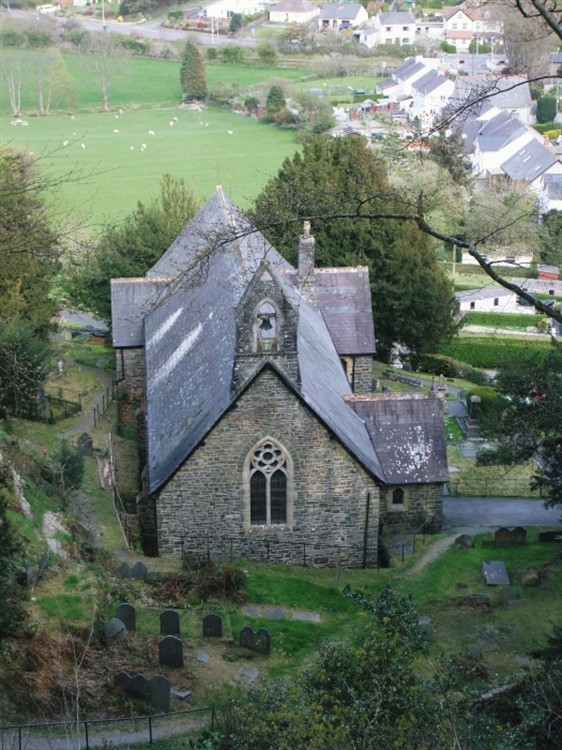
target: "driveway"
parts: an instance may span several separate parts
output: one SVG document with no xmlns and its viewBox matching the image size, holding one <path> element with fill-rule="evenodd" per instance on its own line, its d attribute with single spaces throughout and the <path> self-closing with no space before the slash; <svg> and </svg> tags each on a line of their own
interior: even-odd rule
<svg viewBox="0 0 562 750">
<path fill-rule="evenodd" d="M 520 525 L 525 527 L 548 526 L 556 527 L 562 525 L 562 507 L 546 508 L 540 499 L 477 497 L 446 497 L 444 501 L 444 514 L 443 525 L 445 529 L 459 527 L 481 527 L 485 528 L 502 526 L 511 527 Z"/>
</svg>

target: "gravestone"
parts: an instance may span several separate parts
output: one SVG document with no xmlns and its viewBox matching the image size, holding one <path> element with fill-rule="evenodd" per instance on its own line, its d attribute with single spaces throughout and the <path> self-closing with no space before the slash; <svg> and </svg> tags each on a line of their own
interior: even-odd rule
<svg viewBox="0 0 562 750">
<path fill-rule="evenodd" d="M 179 613 L 174 610 L 168 609 L 160 613 L 160 633 L 163 635 L 180 635 L 180 620 Z"/>
<path fill-rule="evenodd" d="M 459 547 L 467 549 L 474 548 L 475 544 L 474 539 L 471 535 L 466 534 L 462 534 L 455 539 L 455 545 Z"/>
<path fill-rule="evenodd" d="M 171 687 L 170 680 L 163 675 L 155 675 L 149 679 L 149 700 L 154 709 L 163 713 L 169 713 L 170 709 L 170 699 Z"/>
<path fill-rule="evenodd" d="M 222 637 L 222 619 L 218 614 L 210 613 L 203 618 L 203 637 Z"/>
<path fill-rule="evenodd" d="M 112 646 L 113 644 L 126 645 L 128 641 L 126 625 L 118 618 L 112 618 L 105 624 L 104 629 L 105 643 L 108 648 Z"/>
<path fill-rule="evenodd" d="M 80 456 L 93 456 L 93 442 L 92 438 L 88 433 L 84 432 L 79 436 L 76 447 L 77 451 Z"/>
<path fill-rule="evenodd" d="M 266 629 L 261 628 L 255 633 L 250 627 L 246 626 L 240 632 L 239 638 L 240 640 L 240 645 L 258 653 L 269 655 L 271 648 L 271 638 L 269 633 Z"/>
<path fill-rule="evenodd" d="M 121 563 L 121 564 L 118 569 L 118 574 L 122 577 L 130 577 L 131 574 L 130 569 L 128 563 L 125 562 Z"/>
<path fill-rule="evenodd" d="M 141 697 L 149 697 L 150 690 L 149 689 L 149 681 L 144 675 L 140 674 L 130 677 L 128 688 L 128 692 Z"/>
<path fill-rule="evenodd" d="M 115 617 L 121 620 L 125 624 L 127 631 L 134 632 L 136 629 L 136 612 L 134 607 L 127 603 L 122 603 L 116 607 L 115 613 Z"/>
<path fill-rule="evenodd" d="M 539 568 L 536 566 L 530 566 L 524 570 L 521 575 L 521 582 L 522 586 L 527 587 L 538 587 L 541 583 L 541 576 Z"/>
<path fill-rule="evenodd" d="M 130 576 L 138 580 L 146 580 L 148 575 L 148 571 L 146 565 L 140 561 L 137 561 L 130 571 Z"/>
<path fill-rule="evenodd" d="M 182 640 L 172 635 L 167 635 L 158 643 L 159 653 L 159 665 L 168 666 L 174 668 L 179 668 L 184 666 L 183 649 Z"/>
<path fill-rule="evenodd" d="M 512 539 L 512 544 L 517 545 L 525 545 L 527 542 L 527 532 L 525 528 L 518 526 L 513 529 L 511 533 Z"/>
<path fill-rule="evenodd" d="M 504 561 L 483 561 L 482 564 L 484 578 L 487 585 L 509 585 L 510 583 L 509 577 L 505 565 Z"/>
<path fill-rule="evenodd" d="M 284 619 L 285 615 L 284 611 L 280 608 L 271 608 L 265 610 L 264 614 L 265 618 L 272 620 Z"/>
<path fill-rule="evenodd" d="M 207 663 L 209 660 L 209 655 L 206 651 L 202 650 L 199 650 L 196 655 L 197 662 L 198 661 L 203 663 Z"/>
</svg>

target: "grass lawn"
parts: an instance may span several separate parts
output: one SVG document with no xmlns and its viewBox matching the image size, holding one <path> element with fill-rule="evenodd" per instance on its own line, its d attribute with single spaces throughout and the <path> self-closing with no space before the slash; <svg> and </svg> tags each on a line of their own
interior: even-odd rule
<svg viewBox="0 0 562 750">
<path fill-rule="evenodd" d="M 27 128 L 10 128 L 9 118 L 0 118 L 0 142 L 24 146 L 38 157 L 42 167 L 63 180 L 55 200 L 63 213 L 81 214 L 89 222 L 91 231 L 103 221 L 119 219 L 134 210 L 138 200 L 146 202 L 158 195 L 160 178 L 166 173 L 184 178 L 201 200 L 207 200 L 219 183 L 232 200 L 243 208 L 247 207 L 265 185 L 277 172 L 284 158 L 291 155 L 299 148 L 294 141 L 294 134 L 215 107 L 200 112 L 176 108 L 130 110 L 123 113 L 88 113 L 75 115 L 73 119 L 65 115 L 30 119 Z"/>
<path fill-rule="evenodd" d="M 519 330 L 524 330 L 528 327 L 534 326 L 541 320 L 547 321 L 546 316 L 542 315 L 519 313 L 505 313 L 483 312 L 472 311 L 467 313 L 465 320 L 466 325 L 473 325 L 504 329 Z"/>
</svg>

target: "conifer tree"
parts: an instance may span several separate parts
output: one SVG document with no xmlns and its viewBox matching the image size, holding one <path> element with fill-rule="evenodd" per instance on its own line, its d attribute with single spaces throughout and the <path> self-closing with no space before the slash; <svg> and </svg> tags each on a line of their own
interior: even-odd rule
<svg viewBox="0 0 562 750">
<path fill-rule="evenodd" d="M 7 517 L 7 505 L 5 496 L 10 494 L 11 475 L 3 464 L 0 468 L 0 642 L 11 633 L 16 624 L 23 619 L 23 611 L 21 606 L 18 585 L 16 580 L 17 564 L 17 557 L 20 552 L 20 546 Z"/>
<path fill-rule="evenodd" d="M 184 101 L 200 100 L 205 99 L 207 92 L 205 65 L 203 57 L 194 43 L 189 40 L 185 46 L 180 69 L 180 79 L 183 97 Z"/>
</svg>

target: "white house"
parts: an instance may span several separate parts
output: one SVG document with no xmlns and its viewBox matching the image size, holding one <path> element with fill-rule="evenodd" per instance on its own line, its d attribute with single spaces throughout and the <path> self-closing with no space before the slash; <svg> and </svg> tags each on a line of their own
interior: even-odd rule
<svg viewBox="0 0 562 750">
<path fill-rule="evenodd" d="M 226 19 L 230 19 L 233 15 L 238 14 L 248 16 L 259 14 L 265 12 L 265 2 L 262 0 L 218 0 L 209 4 L 202 10 L 202 14 L 210 18 Z"/>
<path fill-rule="evenodd" d="M 521 307 L 518 303 L 516 294 L 512 291 L 505 288 L 499 285 L 490 285 L 475 289 L 455 293 L 455 295 L 459 303 L 459 309 L 461 313 L 465 313 L 473 311 L 509 313 L 523 312 L 534 313 L 534 308 L 530 307 Z"/>
<path fill-rule="evenodd" d="M 318 19 L 318 26 L 321 31 L 333 30 L 338 31 L 356 27 L 368 20 L 368 14 L 364 7 L 359 3 L 350 3 L 346 4 L 336 3 L 329 3 L 322 6 Z"/>
<path fill-rule="evenodd" d="M 411 45 L 415 42 L 416 30 L 416 23 L 414 17 L 408 12 L 388 12 L 384 13 L 379 13 L 374 20 L 374 27 L 378 32 L 378 44 L 383 44 L 399 46 Z"/>
<path fill-rule="evenodd" d="M 471 106 L 469 111 L 479 110 L 484 100 L 498 109 L 508 112 L 527 125 L 533 124 L 532 102 L 528 80 L 525 76 L 485 74 L 485 75 L 461 76 L 457 77 L 450 105 L 458 107 L 474 102 L 475 107 Z"/>
<path fill-rule="evenodd" d="M 411 84 L 411 99 L 408 110 L 408 116 L 409 120 L 417 119 L 424 130 L 432 126 L 448 102 L 453 92 L 454 82 L 433 69 L 427 69 L 426 74 L 418 78 Z"/>
<path fill-rule="evenodd" d="M 458 52 L 467 52 L 473 39 L 482 42 L 490 42 L 501 37 L 503 33 L 503 24 L 500 20 L 495 9 L 489 6 L 477 6 L 467 3 L 453 7 L 443 7 L 443 27 L 445 40 L 456 47 Z"/>
<path fill-rule="evenodd" d="M 270 7 L 269 18 L 271 23 L 284 23 L 289 24 L 293 23 L 300 24 L 305 24 L 309 22 L 320 14 L 320 8 L 307 0 L 281 0 Z"/>
</svg>

